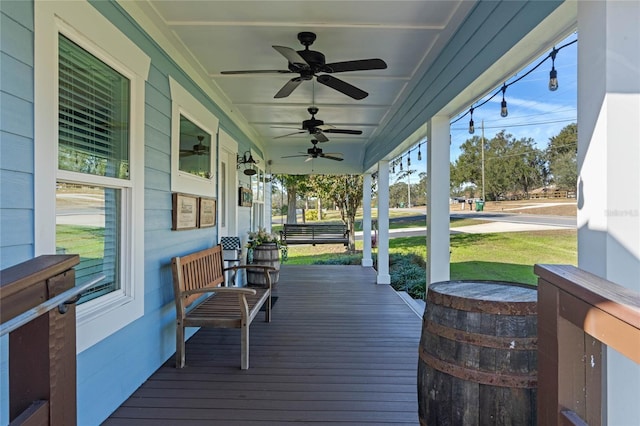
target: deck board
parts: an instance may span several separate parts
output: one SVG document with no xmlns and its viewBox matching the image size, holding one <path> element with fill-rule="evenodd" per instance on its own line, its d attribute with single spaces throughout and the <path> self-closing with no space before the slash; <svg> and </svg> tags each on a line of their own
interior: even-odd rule
<svg viewBox="0 0 640 426">
<path fill-rule="evenodd" d="M 389 286 L 375 284 L 375 271 L 357 266 L 286 266 L 281 267 L 280 280 L 275 291 L 279 298 L 273 310 L 271 323 L 265 323 L 261 313 L 250 327 L 250 370 L 239 370 L 240 346 L 239 329 L 201 329 L 186 344 L 187 367 L 181 370 L 175 369 L 173 356 L 106 420 L 105 425 L 251 425 L 314 424 L 349 425 L 418 424 L 417 401 L 417 367 L 421 320 Z"/>
</svg>

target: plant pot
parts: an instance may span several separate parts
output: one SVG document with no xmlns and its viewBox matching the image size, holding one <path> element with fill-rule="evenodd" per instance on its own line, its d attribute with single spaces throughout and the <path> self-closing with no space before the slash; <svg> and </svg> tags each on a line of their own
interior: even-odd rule
<svg viewBox="0 0 640 426">
<path fill-rule="evenodd" d="M 262 265 L 274 267 L 277 270 L 270 272 L 272 286 L 278 283 L 280 266 L 280 251 L 275 243 L 263 243 L 253 249 L 253 257 L 252 262 L 248 265 Z M 247 268 L 247 283 L 253 285 L 266 286 L 267 283 L 262 269 L 255 269 Z"/>
</svg>

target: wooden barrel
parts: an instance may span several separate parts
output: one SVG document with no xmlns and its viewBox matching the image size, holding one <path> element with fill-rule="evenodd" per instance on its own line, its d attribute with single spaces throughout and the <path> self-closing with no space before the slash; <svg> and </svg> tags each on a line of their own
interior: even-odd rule
<svg viewBox="0 0 640 426">
<path fill-rule="evenodd" d="M 418 377 L 418 395 L 420 424 L 429 426 L 488 425 L 536 425 L 537 361 L 537 289 L 532 286 L 514 283 L 489 281 L 449 281 L 430 284 L 428 291 L 419 350 Z"/>
<path fill-rule="evenodd" d="M 258 246 L 253 250 L 253 260 L 251 264 L 264 265 L 276 268 L 276 271 L 270 272 L 271 281 L 272 285 L 278 284 L 279 276 L 280 262 L 279 258 L 280 252 L 276 244 L 265 243 Z M 257 285 L 267 285 L 263 270 L 259 269 L 255 269 L 247 268 L 247 280 L 248 284 Z"/>
</svg>

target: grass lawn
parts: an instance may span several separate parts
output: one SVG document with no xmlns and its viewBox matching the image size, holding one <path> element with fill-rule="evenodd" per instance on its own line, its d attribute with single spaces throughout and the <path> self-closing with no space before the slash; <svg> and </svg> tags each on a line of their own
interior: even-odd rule
<svg viewBox="0 0 640 426">
<path fill-rule="evenodd" d="M 577 243 L 575 230 L 556 230 L 548 231 L 478 234 L 456 234 L 450 236 L 451 252 L 451 280 L 500 280 L 536 284 L 538 279 L 533 273 L 533 265 L 537 263 L 577 264 Z M 289 251 L 289 260 L 284 264 L 309 264 L 321 259 L 331 259 L 345 252 L 344 247 L 340 245 L 314 246 L 290 246 Z M 390 254 L 416 254 L 422 258 L 427 258 L 424 236 L 395 238 L 390 240 Z M 356 248 L 362 249 L 360 240 Z"/>
</svg>

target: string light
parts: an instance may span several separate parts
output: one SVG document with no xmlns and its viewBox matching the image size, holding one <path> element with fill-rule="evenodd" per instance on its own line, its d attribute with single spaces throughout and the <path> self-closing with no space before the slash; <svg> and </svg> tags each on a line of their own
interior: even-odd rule
<svg viewBox="0 0 640 426">
<path fill-rule="evenodd" d="M 549 90 L 554 91 L 558 89 L 557 71 L 555 69 L 555 59 L 558 52 L 564 48 L 576 43 L 579 40 L 575 39 L 557 48 L 553 48 L 549 55 L 541 60 L 534 66 L 521 76 L 509 83 L 504 82 L 503 86 L 486 99 L 474 106 L 454 120 L 449 123 L 454 124 L 469 114 L 471 118 L 469 124 L 469 133 L 473 134 L 475 130 L 472 117 L 474 109 L 476 109 L 484 105 L 501 93 L 502 93 L 503 97 L 501 104 L 501 116 L 505 117 L 508 115 L 508 111 L 506 101 L 504 95 L 506 88 L 516 83 L 530 74 L 538 68 L 550 58 L 552 61 L 552 67 L 548 86 Z"/>
<path fill-rule="evenodd" d="M 392 164 L 392 173 L 396 174 L 394 173 L 396 173 L 395 168 L 395 160 Z"/>
<path fill-rule="evenodd" d="M 505 94 L 507 86 L 505 82 L 502 88 L 502 98 L 500 115 L 503 117 L 507 117 L 508 115 L 507 103 L 505 99 Z"/>
<path fill-rule="evenodd" d="M 410 152 L 409 150 L 407 161 L 407 167 L 409 170 L 411 163 L 410 156 Z"/>
<path fill-rule="evenodd" d="M 550 54 L 550 55 L 552 62 L 552 68 L 550 72 L 550 77 L 548 87 L 550 91 L 555 91 L 557 90 L 559 86 L 558 85 L 557 72 L 555 68 L 555 58 L 558 51 L 555 46 Z"/>
<path fill-rule="evenodd" d="M 399 167 L 400 165 L 400 171 L 404 171 L 403 170 L 402 155 L 400 158 Z"/>
<path fill-rule="evenodd" d="M 422 159 L 420 147 L 421 147 L 421 144 L 419 144 L 418 149 L 418 161 L 421 161 Z"/>
</svg>

